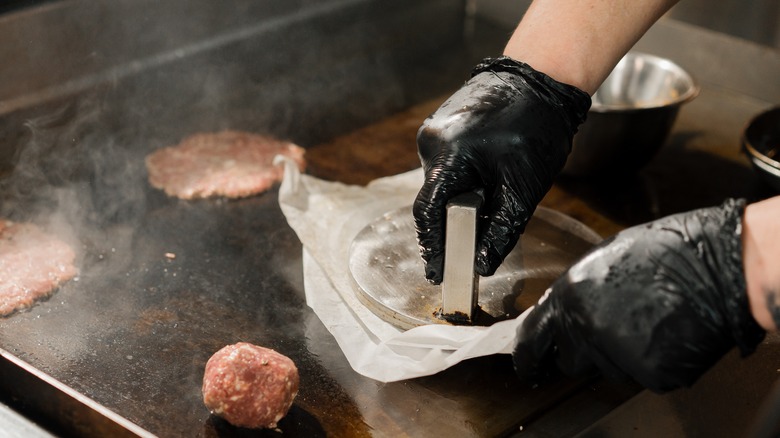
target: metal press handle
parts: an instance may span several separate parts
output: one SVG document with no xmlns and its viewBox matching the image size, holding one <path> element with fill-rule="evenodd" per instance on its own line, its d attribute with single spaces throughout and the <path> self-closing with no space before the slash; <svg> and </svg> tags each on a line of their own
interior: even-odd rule
<svg viewBox="0 0 780 438">
<path fill-rule="evenodd" d="M 478 214 L 483 202 L 482 192 L 472 191 L 464 193 L 452 198 L 447 207 L 444 268 L 442 286 L 442 307 L 440 317 L 452 323 L 459 324 L 472 324 L 478 303 L 478 292 L 479 278 L 475 270 L 475 256 Z"/>
</svg>

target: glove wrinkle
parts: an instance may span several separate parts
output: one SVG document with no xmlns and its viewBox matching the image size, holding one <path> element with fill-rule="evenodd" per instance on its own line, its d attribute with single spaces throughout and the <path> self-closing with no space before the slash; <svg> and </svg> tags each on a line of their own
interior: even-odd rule
<svg viewBox="0 0 780 438">
<path fill-rule="evenodd" d="M 558 313 L 552 310 L 548 312 L 539 312 L 527 316 L 530 320 L 528 329 L 525 335 L 537 342 L 524 344 L 513 353 L 513 363 L 517 374 L 524 377 L 529 384 L 536 385 L 541 384 L 550 377 L 551 371 L 555 369 L 554 364 L 556 347 L 553 341 L 553 335 L 554 331 L 551 326 L 551 318 Z M 542 303 L 538 306 L 543 307 L 551 306 L 552 303 Z"/>
<path fill-rule="evenodd" d="M 730 199 L 723 203 L 723 217 L 720 221 L 712 224 L 712 234 L 720 237 L 714 242 L 722 242 L 722 246 L 713 253 L 718 260 L 718 264 L 723 267 L 718 277 L 721 281 L 725 304 L 725 312 L 735 341 L 743 357 L 752 353 L 765 336 L 765 332 L 755 320 L 750 312 L 750 307 L 746 293 L 746 285 L 742 263 L 742 220 L 746 203 L 744 199 Z"/>
<path fill-rule="evenodd" d="M 529 90 L 535 93 L 539 99 L 548 101 L 561 112 L 561 116 L 565 123 L 571 122 L 569 128 L 575 131 L 580 124 L 584 122 L 591 104 L 591 99 L 588 93 L 570 85 L 561 83 L 542 73 L 535 70 L 527 64 L 517 61 L 505 56 L 493 58 L 486 58 L 473 69 L 472 77 L 484 71 L 501 72 L 508 72 L 516 75 L 525 87 L 517 87 L 523 90 Z"/>
</svg>

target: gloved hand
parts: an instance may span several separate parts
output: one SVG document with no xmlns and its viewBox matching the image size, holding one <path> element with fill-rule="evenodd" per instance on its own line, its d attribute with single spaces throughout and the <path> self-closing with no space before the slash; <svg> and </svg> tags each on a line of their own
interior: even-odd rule
<svg viewBox="0 0 780 438">
<path fill-rule="evenodd" d="M 625 380 L 625 376 L 658 393 L 690 385 L 734 346 L 738 346 L 743 356 L 752 352 L 766 334 L 750 313 L 742 264 L 742 220 L 744 201 L 729 200 L 720 206 L 678 214 L 625 230 L 595 247 L 556 281 L 518 329 L 518 336 L 513 355 L 516 373 L 524 380 L 538 384 L 557 368 L 570 376 L 581 376 L 598 371 L 612 380 Z"/>
<path fill-rule="evenodd" d="M 552 185 L 554 177 L 560 172 L 570 151 L 573 134 L 584 120 L 591 103 L 588 94 L 574 87 L 560 83 L 528 66 L 505 57 L 487 60 L 475 67 L 472 78 L 423 123 L 417 134 L 418 150 L 425 173 L 425 181 L 413 205 L 413 211 L 421 254 L 426 266 L 425 278 L 434 283 L 440 283 L 443 276 L 444 232 L 447 202 L 455 195 L 482 188 L 485 198 L 477 244 L 476 271 L 483 276 L 492 275 L 516 243 L 537 205 Z"/>
</svg>

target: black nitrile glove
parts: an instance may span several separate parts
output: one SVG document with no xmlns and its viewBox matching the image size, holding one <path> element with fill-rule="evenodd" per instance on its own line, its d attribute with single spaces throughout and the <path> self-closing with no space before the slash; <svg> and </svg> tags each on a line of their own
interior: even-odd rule
<svg viewBox="0 0 780 438">
<path fill-rule="evenodd" d="M 518 329 L 518 337 L 513 356 L 515 368 L 520 378 L 535 384 L 543 380 L 556 368 L 571 376 L 582 376 L 599 371 L 610 380 L 623 380 L 627 377 L 658 393 L 690 385 L 734 346 L 738 346 L 743 356 L 751 353 L 766 334 L 750 313 L 742 264 L 742 217 L 745 201 L 730 200 L 719 206 L 675 215 L 625 230 L 595 247 L 559 278 Z"/>
<path fill-rule="evenodd" d="M 418 150 L 425 173 L 425 181 L 413 205 L 413 211 L 421 254 L 426 266 L 425 278 L 434 283 L 440 283 L 443 276 L 444 234 L 447 202 L 460 193 L 481 189 L 485 197 L 477 244 L 476 271 L 483 276 L 492 275 L 516 243 L 537 206 L 562 168 L 571 149 L 572 137 L 585 118 L 591 102 L 588 94 L 574 87 L 560 83 L 522 63 L 502 57 L 487 60 L 475 67 L 472 78 L 423 123 L 417 135 Z"/>
</svg>

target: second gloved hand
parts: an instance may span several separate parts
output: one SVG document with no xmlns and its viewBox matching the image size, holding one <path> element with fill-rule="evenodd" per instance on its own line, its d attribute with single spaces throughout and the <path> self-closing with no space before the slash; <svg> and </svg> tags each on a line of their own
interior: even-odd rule
<svg viewBox="0 0 780 438">
<path fill-rule="evenodd" d="M 576 88 L 556 81 L 524 64 L 502 57 L 485 61 L 476 67 L 472 78 L 425 121 L 418 132 L 418 150 L 425 173 L 425 181 L 413 205 L 413 211 L 421 254 L 426 266 L 425 278 L 434 283 L 442 282 L 443 273 L 444 235 L 447 202 L 456 195 L 473 190 L 482 190 L 485 198 L 477 243 L 476 268 L 480 275 L 492 275 L 515 245 L 538 204 L 552 185 L 554 179 L 562 168 L 570 151 L 573 135 L 584 120 L 591 103 L 589 95 Z"/>
<path fill-rule="evenodd" d="M 753 351 L 765 333 L 752 316 L 747 296 L 743 270 L 741 237 L 744 202 L 731 200 L 718 207 L 696 210 L 671 216 L 625 230 L 600 244 L 576 263 L 552 285 L 550 290 L 519 327 L 513 358 L 518 376 L 530 382 L 540 382 L 556 368 L 571 376 L 586 375 L 598 371 L 615 381 L 627 377 L 658 393 L 690 385 L 735 345 L 745 355 Z"/>
</svg>

